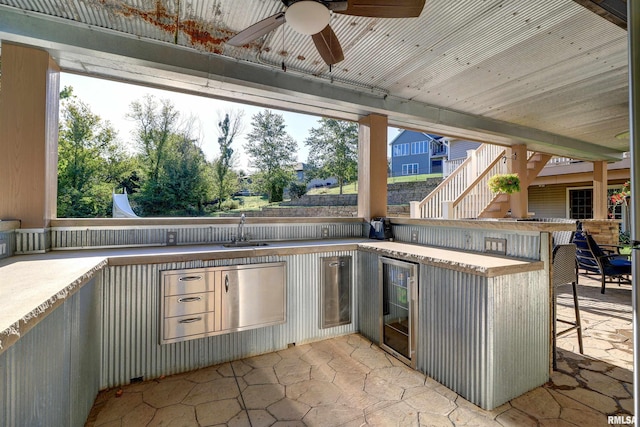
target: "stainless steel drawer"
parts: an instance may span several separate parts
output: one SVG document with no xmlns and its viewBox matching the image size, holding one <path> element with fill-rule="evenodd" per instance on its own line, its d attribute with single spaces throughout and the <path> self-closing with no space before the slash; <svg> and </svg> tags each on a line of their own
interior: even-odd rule
<svg viewBox="0 0 640 427">
<path fill-rule="evenodd" d="M 213 331 L 215 328 L 215 318 L 214 313 L 200 313 L 176 317 L 164 318 L 164 335 L 163 339 L 167 342 L 196 338 L 200 336 L 204 337 L 208 331 Z"/>
<path fill-rule="evenodd" d="M 214 290 L 214 277 L 204 269 L 188 269 L 186 270 L 177 270 L 161 272 L 161 276 L 164 289 L 164 296 L 209 292 Z"/>
<path fill-rule="evenodd" d="M 198 313 L 202 313 L 215 310 L 215 292 L 205 292 L 205 293 L 189 294 L 168 296 L 164 298 L 164 317 L 172 317 Z"/>
</svg>

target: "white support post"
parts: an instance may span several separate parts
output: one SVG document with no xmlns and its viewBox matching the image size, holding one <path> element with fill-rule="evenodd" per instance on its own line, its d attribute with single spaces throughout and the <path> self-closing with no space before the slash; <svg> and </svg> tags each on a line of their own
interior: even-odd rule
<svg viewBox="0 0 640 427">
<path fill-rule="evenodd" d="M 419 208 L 420 202 L 416 201 L 410 201 L 410 218 L 421 218 L 420 207 Z"/>
</svg>

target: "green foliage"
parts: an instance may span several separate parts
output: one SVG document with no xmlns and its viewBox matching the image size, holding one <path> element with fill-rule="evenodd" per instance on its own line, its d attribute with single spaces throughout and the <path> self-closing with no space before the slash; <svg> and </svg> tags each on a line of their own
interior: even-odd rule
<svg viewBox="0 0 640 427">
<path fill-rule="evenodd" d="M 289 189 L 289 193 L 292 199 L 293 198 L 299 198 L 305 194 L 306 194 L 307 190 L 307 186 L 303 183 L 294 182 L 290 184 Z"/>
<path fill-rule="evenodd" d="M 221 203 L 221 209 L 224 211 L 232 210 L 234 209 L 238 209 L 239 207 L 239 202 L 235 200 L 231 199 L 228 199 Z"/>
<path fill-rule="evenodd" d="M 491 177 L 488 182 L 488 186 L 493 193 L 503 193 L 510 194 L 520 191 L 520 180 L 518 174 L 497 174 Z"/>
<path fill-rule="evenodd" d="M 296 160 L 297 143 L 285 130 L 283 115 L 275 114 L 267 109 L 252 116 L 252 130 L 247 137 L 248 143 L 244 147 L 253 165 L 259 172 L 253 176 L 253 187 L 257 193 L 266 193 L 269 197 L 269 202 L 277 202 L 283 200 L 284 189 L 293 181 L 295 176 L 293 167 Z"/>
<path fill-rule="evenodd" d="M 72 88 L 68 87 L 63 90 L 65 94 L 61 107 L 58 152 L 58 190 L 57 217 L 105 217 L 111 214 L 111 197 L 113 189 L 134 173 L 134 164 L 129 162 L 122 144 L 117 140 L 115 131 L 110 123 L 102 121 L 100 117 L 92 113 L 88 105 L 79 100 L 72 95 Z"/>
<path fill-rule="evenodd" d="M 131 104 L 131 110 L 128 116 L 136 121 L 135 141 L 139 151 L 138 159 L 144 173 L 140 191 L 131 198 L 140 207 L 142 216 L 195 216 L 204 213 L 205 204 L 211 197 L 213 187 L 212 178 L 212 171 L 196 139 L 192 138 L 189 123 L 181 126 L 179 121 L 180 115 L 169 99 L 158 101 L 152 96 L 146 96 L 142 102 L 136 101 Z"/>
<path fill-rule="evenodd" d="M 236 136 L 239 135 L 242 129 L 242 112 L 234 112 L 230 113 L 226 113 L 224 119 L 218 122 L 218 142 L 220 149 L 220 156 L 213 162 L 213 176 L 214 194 L 218 201 L 218 207 L 220 210 L 222 201 L 228 198 L 237 191 L 239 187 L 237 174 L 232 169 L 234 162 L 234 152 L 231 146 Z"/>
<path fill-rule="evenodd" d="M 631 241 L 630 234 L 630 232 L 628 231 L 624 231 L 620 230 L 619 235 L 619 244 L 622 245 L 629 245 Z"/>
<path fill-rule="evenodd" d="M 341 195 L 344 184 L 357 178 L 357 166 L 358 124 L 334 119 L 323 118 L 319 120 L 320 127 L 310 129 L 310 135 L 305 142 L 310 152 L 308 160 L 309 166 L 308 178 L 318 178 L 325 179 L 333 176 L 337 179 Z"/>
</svg>

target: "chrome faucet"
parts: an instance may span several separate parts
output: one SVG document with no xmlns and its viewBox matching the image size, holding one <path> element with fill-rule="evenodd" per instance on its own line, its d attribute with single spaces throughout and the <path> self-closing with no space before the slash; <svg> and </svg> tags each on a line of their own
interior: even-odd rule
<svg viewBox="0 0 640 427">
<path fill-rule="evenodd" d="M 241 216 L 240 221 L 238 225 L 237 237 L 237 241 L 244 241 L 245 239 L 244 230 L 243 230 L 246 219 L 244 212 Z"/>
</svg>

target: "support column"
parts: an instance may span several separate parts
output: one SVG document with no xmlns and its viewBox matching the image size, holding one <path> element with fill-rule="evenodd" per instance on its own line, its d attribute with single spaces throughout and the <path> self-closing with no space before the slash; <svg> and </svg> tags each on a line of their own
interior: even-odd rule
<svg viewBox="0 0 640 427">
<path fill-rule="evenodd" d="M 59 68 L 46 51 L 2 42 L 2 69 L 0 99 L 0 195 L 0 219 L 21 219 L 21 228 L 48 228 L 51 219 L 56 217 L 57 177 L 57 158 L 59 94 Z"/>
<path fill-rule="evenodd" d="M 511 169 L 512 173 L 516 173 L 520 178 L 520 192 L 510 194 L 510 198 L 511 218 L 528 218 L 528 190 L 527 167 L 527 149 L 526 145 L 515 145 L 511 147 Z"/>
<path fill-rule="evenodd" d="M 387 157 L 387 129 L 388 121 L 386 116 L 372 114 L 360 119 L 359 124 L 358 159 L 358 216 L 369 221 L 372 217 L 387 216 L 387 172 L 388 168 Z"/>
<path fill-rule="evenodd" d="M 640 5 L 638 1 L 627 1 L 627 10 L 629 70 L 629 111 L 630 133 L 631 173 L 632 206 L 631 213 L 631 240 L 636 248 L 632 252 L 632 283 L 633 329 L 633 377 L 634 413 L 636 417 L 640 416 L 640 320 L 638 312 L 640 308 L 640 292 L 638 288 L 638 278 L 640 274 L 640 249 L 637 249 L 637 243 L 640 239 L 640 217 L 638 190 L 640 183 Z M 636 420 L 636 425 L 640 424 Z"/>
<path fill-rule="evenodd" d="M 593 219 L 608 219 L 608 203 L 607 186 L 608 182 L 607 169 L 607 163 L 604 161 L 594 161 L 593 164 L 594 169 L 593 180 Z"/>
</svg>

